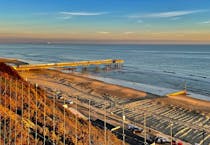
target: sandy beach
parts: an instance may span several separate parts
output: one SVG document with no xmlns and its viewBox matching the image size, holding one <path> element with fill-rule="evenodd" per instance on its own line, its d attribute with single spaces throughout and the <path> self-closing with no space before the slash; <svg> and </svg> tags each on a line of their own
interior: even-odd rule
<svg viewBox="0 0 210 145">
<path fill-rule="evenodd" d="M 61 73 L 60 71 L 52 70 L 38 70 L 34 71 L 27 72 L 21 72 L 22 77 L 26 79 L 32 83 L 38 83 L 42 87 L 49 93 L 52 94 L 57 91 L 61 92 L 61 94 L 69 99 L 74 100 L 77 95 L 82 107 L 87 106 L 88 104 L 88 100 L 91 100 L 91 105 L 99 114 L 98 115 L 94 114 L 93 117 L 100 117 L 103 113 L 99 113 L 100 110 L 103 112 L 104 108 L 108 108 L 110 113 L 114 114 L 119 121 L 114 121 L 115 125 L 119 124 L 122 111 L 123 105 L 127 114 L 128 123 L 137 124 L 142 127 L 143 121 L 143 112 L 146 112 L 148 115 L 148 125 L 153 131 L 161 130 L 160 134 L 168 135 L 169 130 L 168 125 L 172 120 L 174 123 L 174 131 L 175 129 L 174 136 L 178 139 L 191 138 L 194 136 L 198 136 L 192 140 L 184 140 L 191 143 L 194 142 L 202 143 L 202 129 L 209 131 L 210 127 L 210 102 L 192 98 L 188 96 L 183 95 L 170 97 L 162 97 L 141 91 L 136 90 L 117 85 L 110 84 L 100 81 L 86 77 L 86 75 L 81 75 L 77 73 Z M 208 142 L 210 139 L 210 134 L 205 138 Z M 83 114 L 87 116 L 87 111 L 83 110 Z M 82 112 L 82 108 L 80 111 Z M 186 132 L 184 131 L 189 130 Z"/>
<path fill-rule="evenodd" d="M 108 94 L 113 97 L 124 99 L 129 99 L 146 98 L 144 99 L 151 97 L 151 94 L 146 92 L 137 90 L 130 88 L 125 87 L 118 85 L 111 84 L 101 81 L 94 79 L 88 77 L 88 75 L 77 73 L 71 73 L 69 74 L 54 70 L 36 70 L 38 71 L 25 72 L 21 72 L 23 77 L 28 79 L 33 82 L 35 82 L 41 84 L 47 84 L 50 82 L 50 78 L 56 80 L 57 77 L 61 78 L 66 79 L 77 86 L 78 88 L 83 90 L 88 93 L 93 94 L 101 95 Z M 155 95 L 152 95 L 153 98 L 155 96 L 154 100 L 159 101 L 163 103 L 170 104 L 172 104 L 194 110 L 209 114 L 210 116 L 210 102 L 208 101 L 197 99 L 186 95 L 168 96 L 163 97 Z"/>
<path fill-rule="evenodd" d="M 184 107 L 184 108 L 188 108 L 189 109 L 198 111 L 206 113 L 210 116 L 210 103 L 209 101 L 205 101 L 190 97 L 190 96 L 183 95 L 179 95 L 177 96 L 170 96 L 166 98 L 162 99 L 162 101 L 168 103 L 168 104 L 172 104 Z"/>
</svg>

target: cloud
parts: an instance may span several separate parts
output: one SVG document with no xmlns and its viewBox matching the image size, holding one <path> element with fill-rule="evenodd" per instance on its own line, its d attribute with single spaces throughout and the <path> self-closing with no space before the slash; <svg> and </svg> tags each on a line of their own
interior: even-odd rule
<svg viewBox="0 0 210 145">
<path fill-rule="evenodd" d="M 205 21 L 199 23 L 201 24 L 210 24 L 210 20 L 209 21 Z"/>
<path fill-rule="evenodd" d="M 188 10 L 184 10 L 182 11 L 172 11 L 164 12 L 150 13 L 135 15 L 131 15 L 128 17 L 133 18 L 170 18 L 183 16 L 193 14 L 205 12 L 208 10 L 190 10 L 186 11 Z"/>
<path fill-rule="evenodd" d="M 110 32 L 106 31 L 101 31 L 96 33 L 103 34 L 110 34 Z"/>
<path fill-rule="evenodd" d="M 49 14 L 51 13 L 43 12 L 39 12 L 35 13 L 32 13 L 32 15 L 43 16 L 51 15 Z"/>
<path fill-rule="evenodd" d="M 107 12 L 60 12 L 60 14 L 68 16 L 96 16 L 108 14 Z"/>
<path fill-rule="evenodd" d="M 67 17 L 62 17 L 62 19 L 67 20 L 73 18 L 70 16 L 65 16 Z"/>
<path fill-rule="evenodd" d="M 181 17 L 172 17 L 173 18 L 169 19 L 175 21 L 181 19 Z"/>
<path fill-rule="evenodd" d="M 141 19 L 136 22 L 138 23 L 143 23 L 143 19 L 142 21 Z"/>
<path fill-rule="evenodd" d="M 134 34 L 136 32 L 128 31 L 126 32 L 124 32 L 124 34 L 129 35 L 130 34 Z"/>
<path fill-rule="evenodd" d="M 59 16 L 58 19 L 68 20 L 72 18 L 72 16 Z"/>
</svg>

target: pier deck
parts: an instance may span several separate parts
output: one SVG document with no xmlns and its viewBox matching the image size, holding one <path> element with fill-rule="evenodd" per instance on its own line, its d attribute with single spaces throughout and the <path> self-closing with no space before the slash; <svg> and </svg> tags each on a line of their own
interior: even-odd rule
<svg viewBox="0 0 210 145">
<path fill-rule="evenodd" d="M 26 70 L 43 69 L 51 68 L 64 67 L 77 67 L 81 66 L 86 67 L 92 65 L 110 65 L 114 64 L 118 65 L 119 64 L 123 64 L 124 62 L 124 60 L 118 59 L 107 59 L 105 60 L 101 60 L 85 61 L 68 62 L 55 63 L 41 64 L 34 64 L 24 65 L 14 66 L 15 69 L 19 71 Z"/>
</svg>

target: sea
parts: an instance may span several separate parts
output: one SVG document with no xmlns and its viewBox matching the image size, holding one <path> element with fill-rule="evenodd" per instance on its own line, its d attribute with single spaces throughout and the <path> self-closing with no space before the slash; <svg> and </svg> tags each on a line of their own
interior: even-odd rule
<svg viewBox="0 0 210 145">
<path fill-rule="evenodd" d="M 72 61 L 94 60 L 103 59 L 123 59 L 125 62 L 122 68 L 109 71 L 89 71 L 88 73 L 90 77 L 95 79 L 136 89 L 159 95 L 165 95 L 172 92 L 182 90 L 186 87 L 190 95 L 195 98 L 210 101 L 210 45 L 149 45 L 103 44 L 0 44 L 0 57 L 16 58 L 29 63 L 50 63 Z"/>
</svg>

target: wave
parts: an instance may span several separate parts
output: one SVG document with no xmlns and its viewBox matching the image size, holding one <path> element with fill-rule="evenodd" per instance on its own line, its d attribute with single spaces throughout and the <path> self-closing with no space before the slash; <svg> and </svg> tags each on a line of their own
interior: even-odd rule
<svg viewBox="0 0 210 145">
<path fill-rule="evenodd" d="M 90 75 L 87 77 L 94 79 L 99 80 L 104 82 L 113 84 L 118 85 L 119 85 L 130 88 L 149 93 L 160 96 L 165 96 L 167 94 L 174 92 L 181 91 L 179 90 L 173 89 L 160 87 L 146 84 L 143 84 L 135 82 L 128 81 L 116 79 L 104 77 L 94 76 Z M 189 96 L 191 96 L 193 98 L 199 99 L 201 100 L 210 101 L 210 97 L 208 96 L 203 95 L 191 92 L 188 92 Z"/>
</svg>

